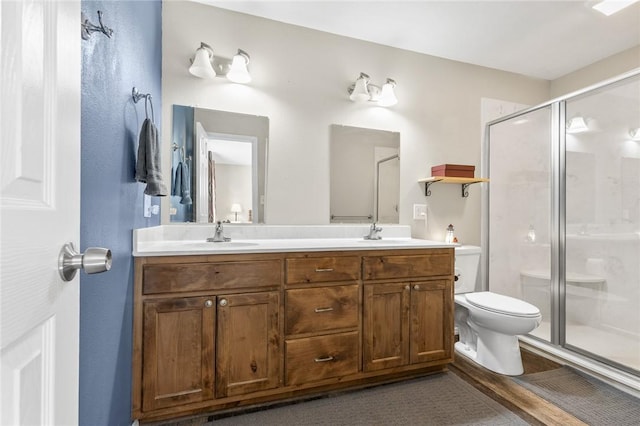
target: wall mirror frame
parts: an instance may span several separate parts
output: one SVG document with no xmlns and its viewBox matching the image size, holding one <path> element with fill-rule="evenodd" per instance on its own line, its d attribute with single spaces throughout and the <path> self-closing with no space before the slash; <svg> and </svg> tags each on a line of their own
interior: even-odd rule
<svg viewBox="0 0 640 426">
<path fill-rule="evenodd" d="M 391 131 L 332 124 L 330 128 L 330 223 L 364 223 L 377 222 L 395 224 L 399 223 L 400 156 L 400 133 Z"/>
<path fill-rule="evenodd" d="M 189 222 L 208 223 L 220 221 L 234 223 L 265 223 L 265 214 L 269 121 L 268 117 L 178 105 L 173 105 L 173 123 L 170 154 L 171 162 L 171 178 L 170 223 Z M 185 179 L 189 182 L 189 187 L 184 186 Z"/>
</svg>

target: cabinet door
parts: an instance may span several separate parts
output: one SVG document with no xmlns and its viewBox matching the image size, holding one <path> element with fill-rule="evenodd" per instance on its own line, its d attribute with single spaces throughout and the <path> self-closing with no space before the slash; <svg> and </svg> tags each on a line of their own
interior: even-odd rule
<svg viewBox="0 0 640 426">
<path fill-rule="evenodd" d="M 202 401 L 213 398 L 214 380 L 213 368 L 215 321 L 215 297 L 196 297 L 165 300 L 144 301 L 143 346 L 143 375 L 142 384 L 143 410 L 145 411 Z"/>
<path fill-rule="evenodd" d="M 438 280 L 437 281 L 417 282 L 411 284 L 411 314 L 410 337 L 410 363 L 417 363 L 450 358 L 452 353 L 453 319 L 452 311 L 453 305 L 452 285 L 448 280 Z"/>
<path fill-rule="evenodd" d="M 277 387 L 279 383 L 280 364 L 279 359 L 279 292 L 262 292 L 260 293 L 226 295 L 218 297 L 217 347 L 216 368 L 216 397 L 233 396 Z"/>
<path fill-rule="evenodd" d="M 409 361 L 409 326 L 410 288 L 408 283 L 386 283 L 384 284 L 373 284 L 364 286 L 364 321 L 363 325 L 364 339 L 364 346 L 363 351 L 365 372 L 406 365 Z"/>
</svg>

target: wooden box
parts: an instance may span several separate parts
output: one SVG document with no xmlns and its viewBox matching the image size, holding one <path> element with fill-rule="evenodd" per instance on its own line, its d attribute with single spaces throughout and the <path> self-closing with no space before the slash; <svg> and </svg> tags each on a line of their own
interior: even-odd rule
<svg viewBox="0 0 640 426">
<path fill-rule="evenodd" d="M 464 178 L 474 178 L 475 166 L 469 165 L 447 164 L 440 165 L 434 166 L 431 169 L 431 176 L 461 177 Z"/>
</svg>

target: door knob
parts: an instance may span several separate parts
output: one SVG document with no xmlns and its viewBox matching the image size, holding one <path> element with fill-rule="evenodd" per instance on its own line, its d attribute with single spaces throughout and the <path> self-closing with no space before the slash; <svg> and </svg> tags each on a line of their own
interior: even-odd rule
<svg viewBox="0 0 640 426">
<path fill-rule="evenodd" d="M 60 252 L 58 260 L 58 270 L 63 281 L 71 281 L 75 276 L 78 269 L 83 269 L 88 274 L 94 274 L 110 270 L 112 263 L 112 255 L 110 249 L 92 247 L 87 249 L 83 254 L 77 252 L 72 242 L 64 245 Z"/>
</svg>

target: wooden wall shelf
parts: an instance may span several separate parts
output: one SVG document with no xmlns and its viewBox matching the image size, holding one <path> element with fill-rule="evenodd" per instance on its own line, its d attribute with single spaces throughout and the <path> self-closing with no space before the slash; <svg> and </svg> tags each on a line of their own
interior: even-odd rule
<svg viewBox="0 0 640 426">
<path fill-rule="evenodd" d="M 417 181 L 425 184 L 425 196 L 431 196 L 430 185 L 437 182 L 443 183 L 456 184 L 461 184 L 461 197 L 468 197 L 468 188 L 470 184 L 485 182 L 489 182 L 489 178 L 467 178 L 455 177 L 435 176 L 431 176 L 433 177 L 423 178 Z"/>
</svg>

